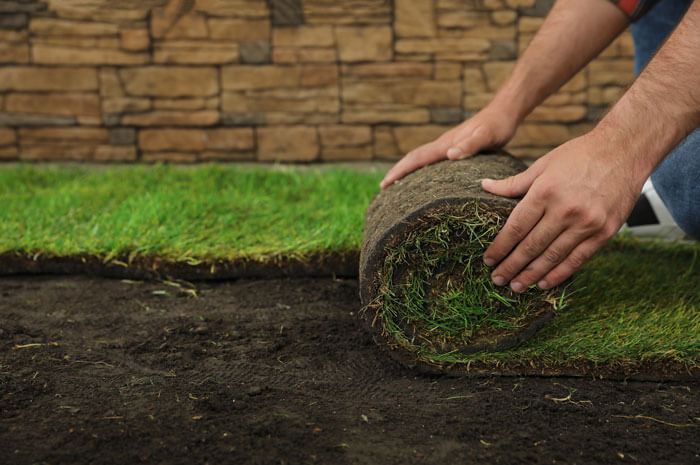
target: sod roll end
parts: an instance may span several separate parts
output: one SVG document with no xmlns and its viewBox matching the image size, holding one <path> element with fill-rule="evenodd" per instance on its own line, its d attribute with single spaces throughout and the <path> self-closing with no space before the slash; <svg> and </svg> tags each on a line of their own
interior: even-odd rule
<svg viewBox="0 0 700 465">
<path fill-rule="evenodd" d="M 501 229 L 518 200 L 495 196 L 482 190 L 480 181 L 484 178 L 502 179 L 526 169 L 523 163 L 504 152 L 478 155 L 461 161 L 444 161 L 421 168 L 376 195 L 367 209 L 360 262 L 360 292 L 364 317 L 374 330 L 379 343 L 387 347 L 402 361 L 416 362 L 431 369 L 445 370 L 468 362 L 470 353 L 504 351 L 527 339 L 551 320 L 562 303 L 561 289 L 542 291 L 533 286 L 522 294 L 516 294 L 507 287 L 495 287 L 490 278 L 491 269 L 483 264 L 483 253 Z"/>
</svg>

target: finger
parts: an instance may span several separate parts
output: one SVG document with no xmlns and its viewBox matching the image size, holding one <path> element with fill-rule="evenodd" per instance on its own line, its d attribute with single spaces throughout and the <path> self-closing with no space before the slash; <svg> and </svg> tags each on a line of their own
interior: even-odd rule
<svg viewBox="0 0 700 465">
<path fill-rule="evenodd" d="M 434 162 L 445 157 L 445 146 L 444 142 L 433 141 L 435 142 L 424 145 L 410 152 L 391 168 L 381 183 L 381 188 L 383 189 L 389 186 L 409 173 L 420 167 Z"/>
<path fill-rule="evenodd" d="M 519 174 L 500 180 L 482 179 L 482 188 L 488 192 L 501 196 L 508 197 L 518 197 L 522 196 L 527 192 L 534 181 L 541 173 L 544 168 L 539 165 L 533 164 L 531 167 Z"/>
<path fill-rule="evenodd" d="M 529 264 L 543 253 L 557 238 L 564 230 L 564 225 L 560 222 L 548 220 L 549 216 L 544 216 L 515 248 L 496 268 L 492 273 L 492 278 L 497 285 L 503 285 L 511 280 L 525 269 Z M 521 292 L 527 288 L 520 282 L 514 280 L 511 284 L 512 289 L 516 292 Z"/>
<path fill-rule="evenodd" d="M 520 292 L 526 289 L 531 285 L 538 282 L 546 275 L 564 261 L 577 246 L 592 236 L 584 231 L 573 231 L 569 229 L 558 236 L 536 259 L 531 262 L 527 268 L 516 276 L 511 282 L 511 286 L 516 292 Z"/>
<path fill-rule="evenodd" d="M 574 248 L 568 256 L 556 267 L 548 273 L 538 282 L 538 286 L 542 289 L 549 289 L 561 283 L 567 279 L 585 263 L 604 243 L 605 239 L 599 236 L 592 236 Z"/>
<path fill-rule="evenodd" d="M 466 158 L 475 154 L 483 149 L 488 148 L 492 145 L 491 137 L 487 131 L 480 127 L 477 128 L 466 137 L 463 138 L 447 150 L 447 157 L 452 160 L 458 160 Z"/>
<path fill-rule="evenodd" d="M 484 254 L 484 261 L 486 265 L 492 266 L 498 263 L 511 252 L 516 245 L 528 235 L 533 228 L 540 220 L 544 214 L 544 210 L 541 203 L 528 201 L 527 197 L 514 208 L 502 229 Z"/>
</svg>

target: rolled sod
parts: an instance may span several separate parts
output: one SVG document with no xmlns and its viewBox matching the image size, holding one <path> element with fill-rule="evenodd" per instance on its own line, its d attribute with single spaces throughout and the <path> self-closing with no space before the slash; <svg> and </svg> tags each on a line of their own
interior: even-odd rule
<svg viewBox="0 0 700 465">
<path fill-rule="evenodd" d="M 376 195 L 367 209 L 360 261 L 360 291 L 364 318 L 375 331 L 375 339 L 403 362 L 416 362 L 426 368 L 442 370 L 451 368 L 460 357 L 479 352 L 496 352 L 506 350 L 527 339 L 550 321 L 563 304 L 561 288 L 543 291 L 533 286 L 522 294 L 516 294 L 507 287 L 496 287 L 490 278 L 491 269 L 483 263 L 483 253 L 502 227 L 518 200 L 495 196 L 481 189 L 482 178 L 500 179 L 519 173 L 526 168 L 523 162 L 504 152 L 477 155 L 461 161 L 443 161 L 417 170 Z"/>
</svg>

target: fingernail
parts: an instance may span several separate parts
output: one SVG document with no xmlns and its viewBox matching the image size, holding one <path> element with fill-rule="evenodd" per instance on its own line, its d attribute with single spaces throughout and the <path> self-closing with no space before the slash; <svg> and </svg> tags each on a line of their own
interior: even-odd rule
<svg viewBox="0 0 700 465">
<path fill-rule="evenodd" d="M 489 178 L 485 178 L 481 180 L 482 187 L 493 182 L 493 180 Z"/>
<path fill-rule="evenodd" d="M 523 284 L 517 281 L 513 281 L 512 283 L 511 281 L 511 288 L 514 292 L 519 293 L 521 293 L 524 289 L 524 288 Z"/>
<path fill-rule="evenodd" d="M 538 283 L 538 287 L 543 290 L 549 289 L 550 286 L 546 280 L 540 280 Z"/>
<path fill-rule="evenodd" d="M 484 259 L 483 260 L 486 265 L 490 267 L 495 265 L 496 262 L 495 259 L 494 259 L 490 257 L 484 257 Z"/>
<path fill-rule="evenodd" d="M 463 159 L 465 156 L 464 152 L 461 149 L 457 148 L 450 148 L 447 152 L 447 156 L 450 158 Z"/>
<path fill-rule="evenodd" d="M 496 284 L 498 286 L 503 286 L 506 282 L 505 278 L 502 276 L 498 275 L 492 277 L 494 284 Z"/>
</svg>

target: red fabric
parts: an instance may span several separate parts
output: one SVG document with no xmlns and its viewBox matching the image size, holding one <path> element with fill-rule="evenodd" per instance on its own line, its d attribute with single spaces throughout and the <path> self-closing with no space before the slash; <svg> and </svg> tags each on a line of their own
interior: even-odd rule
<svg viewBox="0 0 700 465">
<path fill-rule="evenodd" d="M 637 8 L 638 4 L 638 0 L 620 0 L 616 2 L 618 7 L 624 11 L 628 16 L 632 16 Z"/>
</svg>

